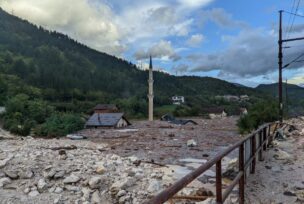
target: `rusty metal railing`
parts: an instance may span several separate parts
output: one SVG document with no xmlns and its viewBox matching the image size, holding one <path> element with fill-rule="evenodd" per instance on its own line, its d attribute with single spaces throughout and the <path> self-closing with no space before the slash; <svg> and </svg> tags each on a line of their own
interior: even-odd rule
<svg viewBox="0 0 304 204">
<path fill-rule="evenodd" d="M 169 187 L 158 194 L 146 203 L 149 204 L 161 204 L 173 198 L 177 193 L 202 174 L 216 164 L 216 201 L 218 204 L 222 204 L 227 198 L 237 184 L 239 184 L 239 203 L 244 204 L 245 200 L 244 192 L 245 192 L 245 176 L 248 168 L 250 167 L 250 172 L 251 174 L 255 173 L 256 159 L 257 156 L 259 161 L 263 161 L 263 151 L 267 150 L 267 145 L 271 143 L 275 136 L 274 134 L 278 127 L 284 124 L 277 122 L 272 123 L 268 123 L 261 126 L 255 131 L 247 136 L 245 138 L 216 155 L 216 156 L 199 167 L 179 180 Z M 234 150 L 238 148 L 239 150 L 239 170 L 237 175 L 223 193 L 222 182 L 222 159 Z M 248 141 L 250 144 L 250 157 L 247 159 L 245 159 L 245 145 Z M 271 134 L 271 129 L 273 130 Z"/>
</svg>

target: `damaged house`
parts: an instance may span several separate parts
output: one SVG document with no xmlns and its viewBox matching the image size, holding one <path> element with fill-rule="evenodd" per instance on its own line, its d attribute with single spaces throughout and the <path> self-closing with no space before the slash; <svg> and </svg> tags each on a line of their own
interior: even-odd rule
<svg viewBox="0 0 304 204">
<path fill-rule="evenodd" d="M 204 115 L 211 119 L 218 118 L 223 118 L 227 116 L 227 113 L 225 109 L 220 107 L 209 107 L 211 108 L 207 108 L 203 109 L 203 111 Z"/>
<path fill-rule="evenodd" d="M 85 125 L 85 128 L 123 128 L 128 126 L 132 124 L 124 117 L 124 113 L 94 113 L 88 120 Z"/>
</svg>

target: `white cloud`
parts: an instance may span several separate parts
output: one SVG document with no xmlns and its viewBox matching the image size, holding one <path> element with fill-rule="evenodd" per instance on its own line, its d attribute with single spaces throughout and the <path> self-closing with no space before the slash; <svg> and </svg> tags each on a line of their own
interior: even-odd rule
<svg viewBox="0 0 304 204">
<path fill-rule="evenodd" d="M 247 29 L 241 31 L 237 36 L 224 36 L 223 40 L 228 43 L 228 48 L 220 52 L 205 54 L 193 54 L 188 56 L 188 59 L 193 62 L 194 66 L 191 71 L 193 72 L 208 71 L 217 69 L 220 70 L 220 77 L 231 76 L 252 77 L 262 75 L 276 71 L 278 67 L 277 50 L 277 36 L 267 30 L 259 29 Z M 294 47 L 293 49 L 285 50 L 284 57 L 284 64 L 289 62 L 301 53 L 303 53 L 303 48 L 299 47 L 298 48 Z M 297 63 L 289 67 L 289 69 L 302 67 L 303 63 Z"/>
<path fill-rule="evenodd" d="M 202 41 L 204 41 L 205 37 L 201 34 L 194 34 L 196 35 L 192 35 L 187 41 L 187 44 L 192 47 L 195 47 L 199 46 Z"/>
<path fill-rule="evenodd" d="M 226 12 L 223 8 L 215 8 L 201 12 L 201 22 L 204 23 L 209 20 L 210 21 L 214 22 L 217 25 L 221 27 L 232 28 L 246 28 L 249 26 L 244 22 L 233 19 L 232 15 L 231 14 Z"/>
<path fill-rule="evenodd" d="M 117 25 L 113 20 L 114 15 L 109 7 L 105 4 L 101 2 L 90 2 L 86 0 L 46 0 L 42 1 L 36 0 L 13 0 L 7 1 L 1 0 L 0 4 L 5 10 L 10 12 L 13 10 L 15 15 L 52 30 L 56 30 L 67 34 L 88 45 L 96 49 L 113 54 L 120 55 L 124 50 L 124 46 L 121 42 L 121 34 Z"/>
<path fill-rule="evenodd" d="M 153 46 L 146 50 L 142 49 L 137 51 L 134 55 L 137 60 L 145 59 L 149 58 L 150 55 L 155 58 L 167 59 L 166 58 L 176 61 L 180 59 L 180 58 L 174 50 L 172 46 L 170 41 L 166 41 L 162 40 L 158 43 L 153 45 Z"/>
<path fill-rule="evenodd" d="M 205 6 L 212 2 L 214 0 L 178 0 L 180 4 L 184 7 L 188 8 L 199 7 Z"/>
</svg>

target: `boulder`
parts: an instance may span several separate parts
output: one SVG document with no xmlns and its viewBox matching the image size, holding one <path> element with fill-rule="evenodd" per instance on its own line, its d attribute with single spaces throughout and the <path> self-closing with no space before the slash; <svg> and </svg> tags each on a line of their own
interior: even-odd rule
<svg viewBox="0 0 304 204">
<path fill-rule="evenodd" d="M 97 190 L 92 194 L 91 203 L 94 204 L 102 204 L 102 202 L 99 191 Z"/>
<path fill-rule="evenodd" d="M 92 177 L 89 181 L 89 185 L 91 189 L 96 189 L 100 186 L 102 179 L 103 178 L 99 176 L 96 176 Z"/>
<path fill-rule="evenodd" d="M 63 189 L 60 187 L 56 187 L 54 191 L 54 193 L 55 193 L 59 194 L 63 192 Z"/>
<path fill-rule="evenodd" d="M 55 171 L 55 175 L 54 173 L 53 177 L 55 179 L 63 178 L 65 174 L 65 170 L 58 170 L 60 171 Z M 51 175 L 54 171 L 51 170 L 49 174 Z"/>
<path fill-rule="evenodd" d="M 18 175 L 20 179 L 29 179 L 33 177 L 34 175 L 33 171 L 29 169 L 27 170 L 23 170 L 18 172 Z"/>
<path fill-rule="evenodd" d="M 34 190 L 32 191 L 28 194 L 30 197 L 35 197 L 39 195 L 40 193 L 36 190 Z"/>
<path fill-rule="evenodd" d="M 159 181 L 155 179 L 154 179 L 150 181 L 149 184 L 148 188 L 147 189 L 148 192 L 153 193 L 157 192 L 161 189 L 161 185 L 160 181 Z"/>
<path fill-rule="evenodd" d="M 18 179 L 19 175 L 18 177 L 18 172 L 16 171 L 12 171 L 6 170 L 8 171 L 4 171 L 5 175 L 11 179 Z"/>
<path fill-rule="evenodd" d="M 69 175 L 71 176 L 66 177 L 63 181 L 64 185 L 65 184 L 77 183 L 80 179 L 79 177 L 73 174 Z"/>
<path fill-rule="evenodd" d="M 37 186 L 38 191 L 41 193 L 45 190 L 47 189 L 47 185 L 46 181 L 42 178 L 40 179 L 39 180 Z"/>
<path fill-rule="evenodd" d="M 11 183 L 11 179 L 7 177 L 3 177 L 5 178 L 1 178 L 0 181 L 0 187 L 2 187 L 6 185 Z"/>
<path fill-rule="evenodd" d="M 193 147 L 197 146 L 197 142 L 194 140 L 192 139 L 187 141 L 187 146 L 189 147 Z"/>
<path fill-rule="evenodd" d="M 96 173 L 98 174 L 102 174 L 105 173 L 106 169 L 103 165 L 99 165 L 96 169 Z"/>
<path fill-rule="evenodd" d="M 7 158 L 3 160 L 0 160 L 0 168 L 2 168 L 6 166 L 8 162 L 8 160 L 9 162 L 11 158 Z"/>
<path fill-rule="evenodd" d="M 274 155 L 273 157 L 277 160 L 286 160 L 291 158 L 291 155 L 286 152 L 282 150 L 278 150 Z"/>
</svg>

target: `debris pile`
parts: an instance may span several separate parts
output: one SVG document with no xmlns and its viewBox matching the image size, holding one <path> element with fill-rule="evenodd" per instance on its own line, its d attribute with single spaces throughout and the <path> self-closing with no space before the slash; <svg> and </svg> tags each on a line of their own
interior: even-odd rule
<svg viewBox="0 0 304 204">
<path fill-rule="evenodd" d="M 88 141 L 58 140 L 47 140 L 27 138 L 23 140 L 19 139 L 13 140 L 3 140 L 0 144 L 0 194 L 1 200 L 5 203 L 101 203 L 105 204 L 108 203 L 142 203 L 152 195 L 157 193 L 174 180 L 169 177 L 163 178 L 164 172 L 152 164 L 144 162 L 137 162 L 137 157 L 127 157 L 123 158 L 114 154 L 105 154 L 102 150 L 107 146 L 100 144 L 97 145 Z"/>
<path fill-rule="evenodd" d="M 246 189 L 248 197 L 247 203 L 252 203 L 258 201 L 261 203 L 304 203 L 304 179 L 303 175 L 304 169 L 304 118 L 300 117 L 284 121 L 291 125 L 278 131 L 278 140 L 273 141 L 273 148 L 270 148 L 265 155 L 265 161 L 261 164 L 257 165 L 257 169 L 255 174 L 248 177 L 247 187 Z"/>
</svg>

